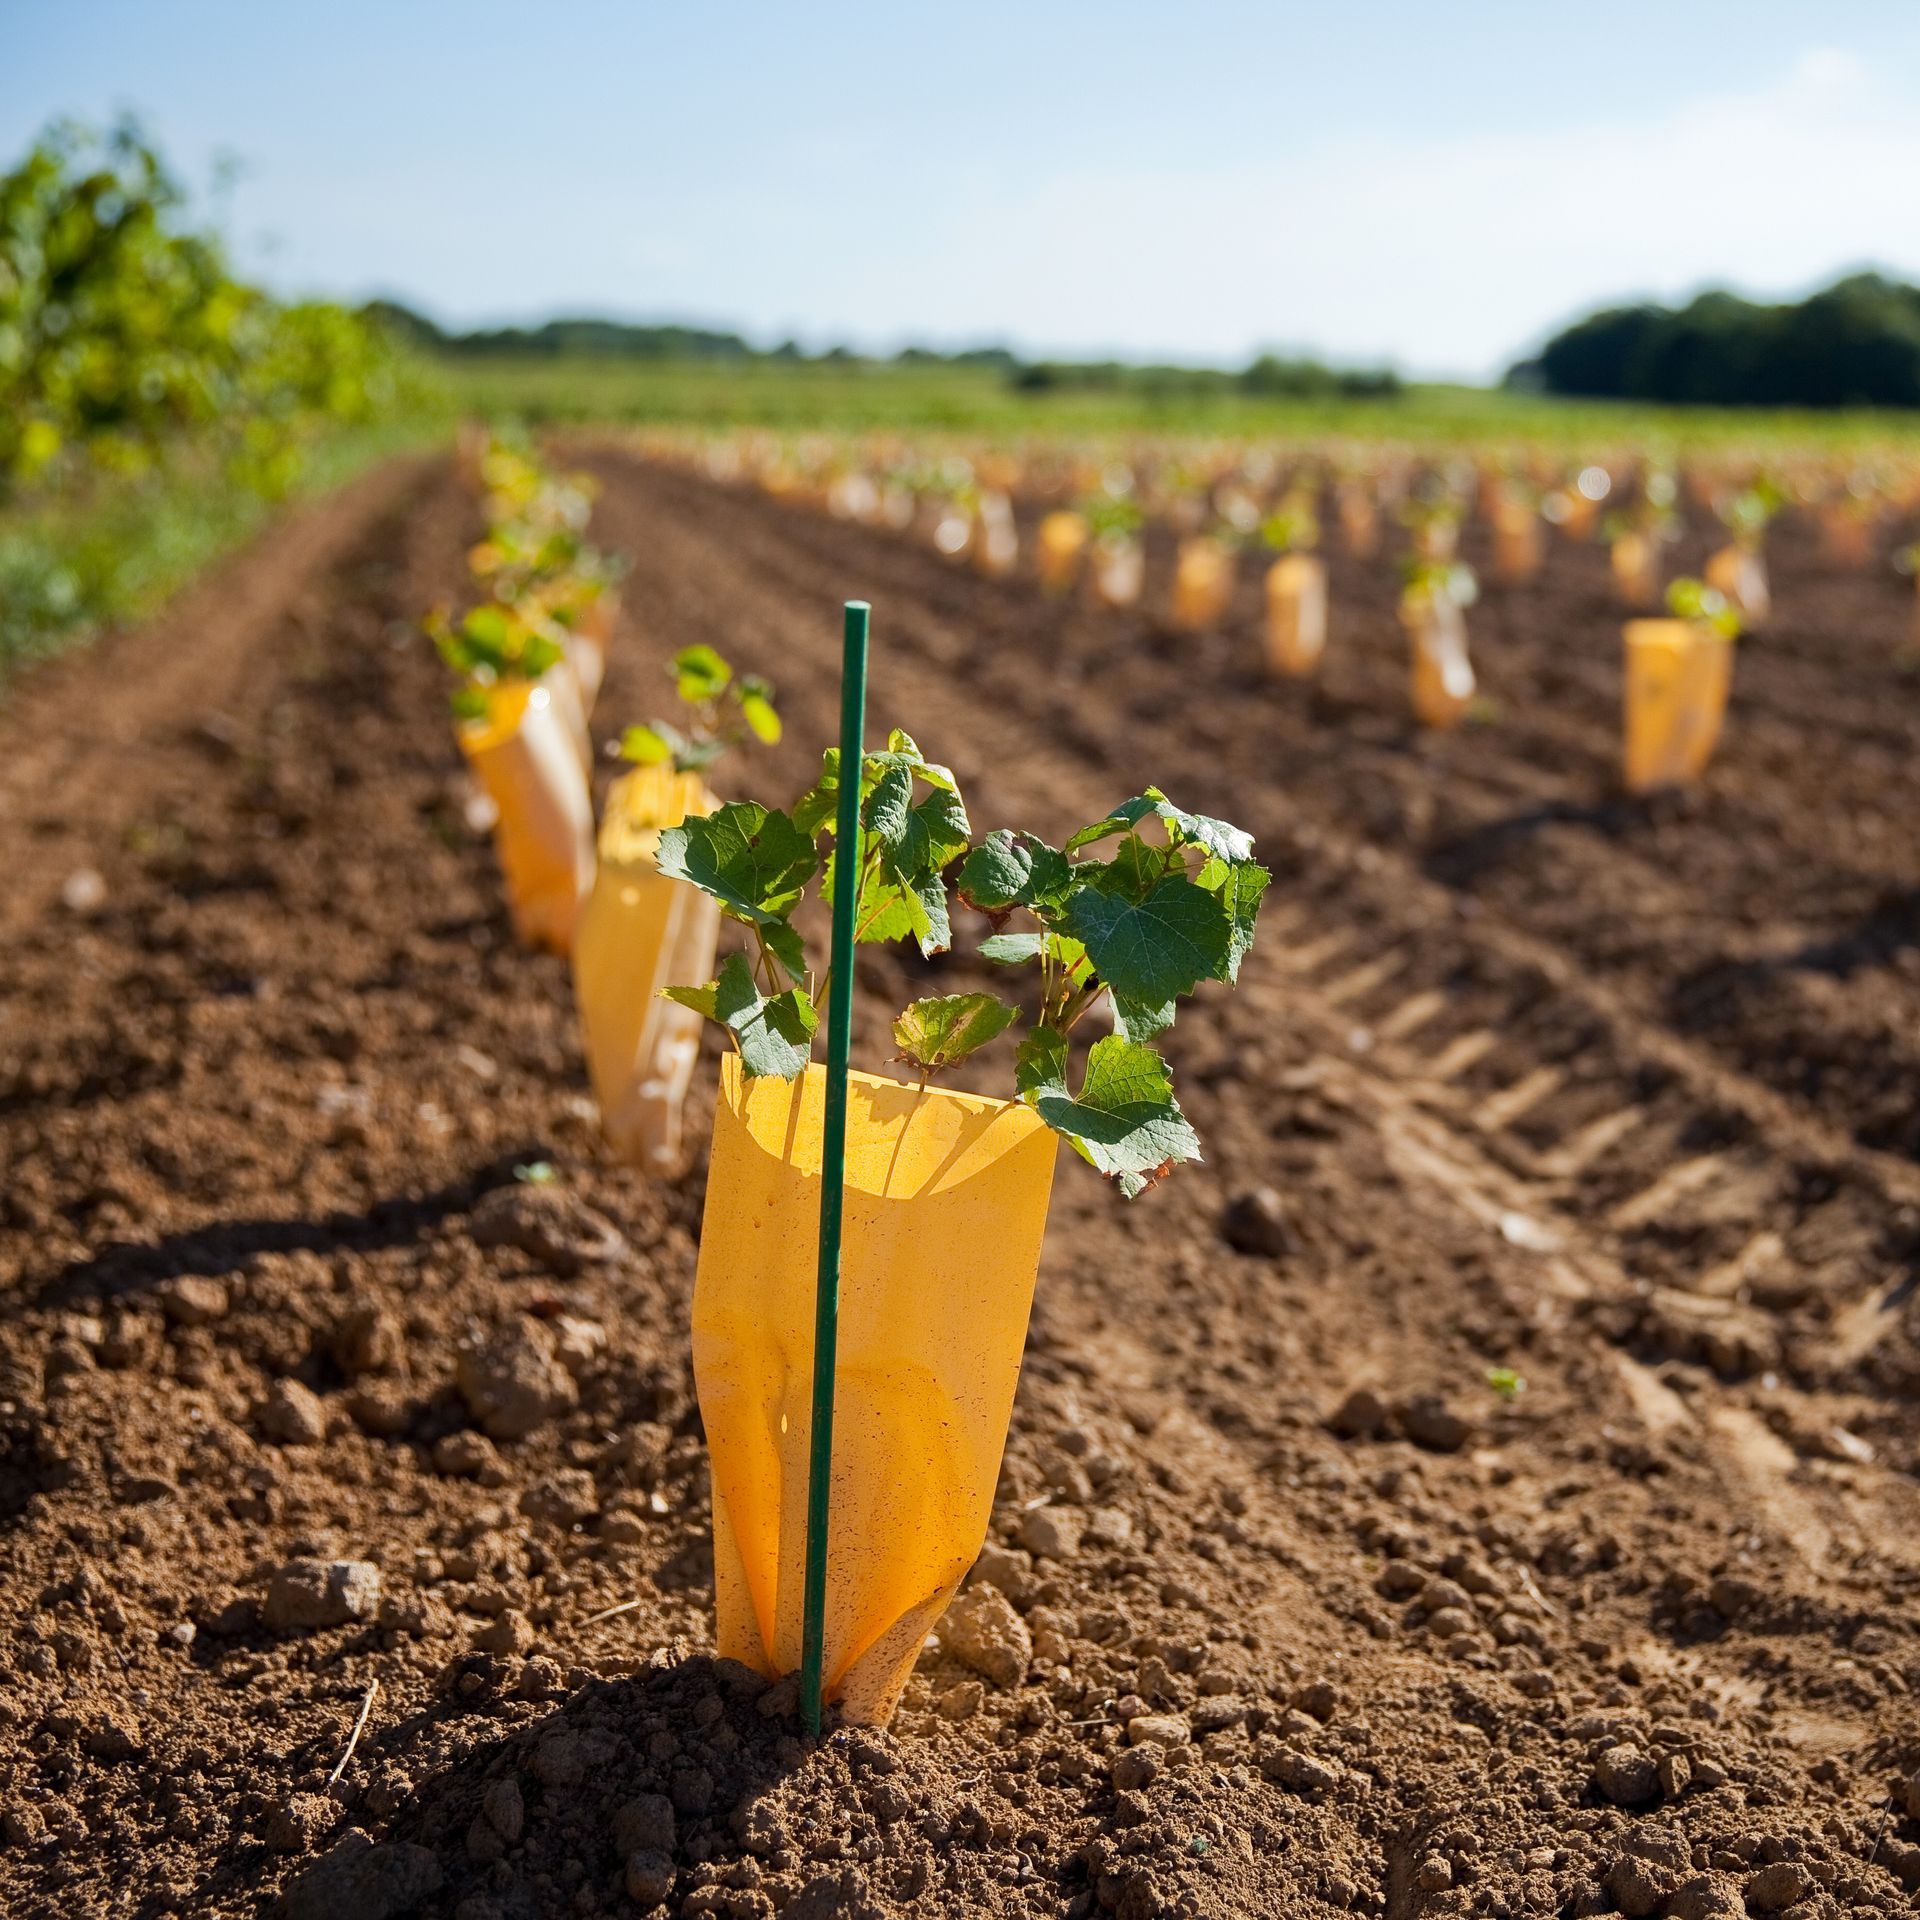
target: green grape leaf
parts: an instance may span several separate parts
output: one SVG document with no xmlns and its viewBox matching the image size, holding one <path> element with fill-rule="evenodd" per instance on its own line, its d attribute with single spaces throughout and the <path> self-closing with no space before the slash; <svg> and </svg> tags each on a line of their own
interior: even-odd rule
<svg viewBox="0 0 1920 1920">
<path fill-rule="evenodd" d="M 914 740 L 902 730 L 894 729 L 889 733 L 887 749 L 866 756 L 866 778 L 871 781 L 875 767 L 899 766 L 907 768 L 922 782 L 938 790 L 957 795 L 957 782 L 950 768 L 926 761 Z"/>
<path fill-rule="evenodd" d="M 674 985 L 662 989 L 662 996 L 697 1013 L 706 1019 L 717 1019 L 717 982 L 711 982 L 704 986 L 698 987 Z"/>
<path fill-rule="evenodd" d="M 948 950 L 952 939 L 946 886 L 938 873 L 909 874 L 890 861 L 883 861 L 867 897 L 881 910 L 862 938 L 868 942 L 913 935 L 924 958 Z M 898 926 L 904 920 L 904 931 L 882 932 L 879 928 Z M 868 902 L 863 900 L 863 916 Z"/>
<path fill-rule="evenodd" d="M 789 922 L 776 922 L 760 927 L 761 937 L 790 978 L 797 983 L 803 983 L 807 972 L 804 942 L 798 931 Z"/>
<path fill-rule="evenodd" d="M 656 858 L 660 872 L 685 880 L 716 898 L 726 913 L 750 924 L 763 925 L 786 920 L 818 865 L 813 843 L 787 815 L 749 802 L 732 802 L 705 818 L 693 819 L 662 833 Z"/>
<path fill-rule="evenodd" d="M 1046 936 L 1046 953 L 1055 963 L 1065 969 L 1075 985 L 1084 985 L 1093 975 L 1083 942 L 1050 928 Z"/>
<path fill-rule="evenodd" d="M 1017 907 L 1033 908 L 1054 903 L 1072 883 L 1073 870 L 1064 856 L 1035 836 L 999 829 L 966 855 L 956 882 L 964 902 L 988 914 L 1001 914 Z"/>
<path fill-rule="evenodd" d="M 1258 910 L 1272 877 L 1268 869 L 1252 861 L 1236 864 L 1212 858 L 1196 877 L 1195 884 L 1220 898 L 1230 921 L 1228 949 L 1223 963 L 1214 976 L 1230 985 L 1237 982 L 1240 966 L 1253 943 Z"/>
<path fill-rule="evenodd" d="M 742 680 L 737 691 L 743 720 L 756 739 L 767 745 L 777 744 L 782 737 L 783 725 L 775 705 L 773 687 L 763 679 L 749 677 Z"/>
<path fill-rule="evenodd" d="M 902 837 L 892 855 L 902 876 L 940 874 L 967 850 L 971 829 L 965 807 L 957 792 L 937 788 L 910 808 Z"/>
<path fill-rule="evenodd" d="M 1114 993 L 1112 997 L 1116 1029 L 1122 1036 L 1130 1040 L 1144 1042 L 1152 1039 L 1173 1025 L 1176 1013 L 1176 1004 L 1172 999 L 1158 1004 L 1143 1003 Z"/>
<path fill-rule="evenodd" d="M 861 818 L 863 832 L 877 838 L 890 848 L 898 847 L 905 837 L 912 804 L 913 779 L 911 773 L 902 766 L 884 768 L 863 799 Z"/>
<path fill-rule="evenodd" d="M 1176 847 L 1158 847 L 1130 832 L 1121 842 L 1112 859 L 1103 865 L 1084 865 L 1077 870 L 1077 877 L 1106 891 L 1116 893 L 1137 901 L 1143 899 L 1159 881 L 1171 873 L 1185 871 L 1181 850 Z"/>
<path fill-rule="evenodd" d="M 1066 1097 L 1067 1035 L 1055 1028 L 1037 1025 L 1021 1038 L 1016 1055 L 1016 1089 L 1021 1097 L 1031 1100 L 1046 1091 Z"/>
<path fill-rule="evenodd" d="M 684 737 L 665 722 L 629 726 L 622 734 L 620 750 L 623 759 L 639 765 L 663 764 L 673 759 L 686 743 Z"/>
<path fill-rule="evenodd" d="M 1228 910 L 1220 898 L 1178 873 L 1162 878 L 1137 901 L 1094 884 L 1078 885 L 1066 900 L 1065 927 L 1083 943 L 1095 974 L 1113 990 L 1117 1006 L 1123 1003 L 1145 1010 L 1160 1008 L 1192 990 L 1200 980 L 1218 975 L 1232 947 Z"/>
<path fill-rule="evenodd" d="M 1001 965 L 1017 965 L 1038 959 L 1043 949 L 1044 935 L 1036 933 L 1006 933 L 989 936 L 981 941 L 978 950 L 981 957 L 991 963 Z"/>
<path fill-rule="evenodd" d="M 768 998 L 761 993 L 744 955 L 736 952 L 727 958 L 714 985 L 714 1017 L 736 1034 L 744 1073 L 750 1078 L 773 1077 L 791 1081 L 807 1067 L 819 1018 L 808 995 L 798 987 Z"/>
<path fill-rule="evenodd" d="M 800 831 L 811 839 L 834 824 L 838 802 L 839 780 L 839 753 L 836 747 L 824 751 L 821 776 L 813 788 L 804 795 L 793 809 L 792 818 Z"/>
<path fill-rule="evenodd" d="M 731 666 L 711 646 L 700 644 L 680 650 L 673 658 L 671 668 L 679 698 L 691 705 L 700 705 L 715 698 L 724 691 L 732 678 Z"/>
<path fill-rule="evenodd" d="M 1018 1017 L 1017 1010 L 990 993 L 975 992 L 916 1000 L 893 1024 L 893 1034 L 902 1058 L 930 1073 L 939 1071 L 971 1055 L 1007 1029 Z"/>
<path fill-rule="evenodd" d="M 1064 1135 L 1088 1163 L 1117 1183 L 1125 1197 L 1134 1198 L 1177 1164 L 1199 1158 L 1199 1142 L 1173 1096 L 1171 1077 L 1165 1062 L 1153 1049 L 1117 1035 L 1100 1039 L 1090 1050 L 1080 1094 L 1070 1097 L 1061 1083 L 1041 1085 L 1033 1096 L 1033 1104 L 1045 1123 Z"/>
<path fill-rule="evenodd" d="M 1106 819 L 1080 830 L 1068 840 L 1065 851 L 1070 854 L 1114 835 L 1132 830 L 1145 818 L 1159 817 L 1175 841 L 1192 844 L 1233 863 L 1252 858 L 1253 838 L 1244 831 L 1214 817 L 1189 813 L 1173 805 L 1159 789 L 1150 786 L 1144 793 L 1115 807 Z"/>
</svg>

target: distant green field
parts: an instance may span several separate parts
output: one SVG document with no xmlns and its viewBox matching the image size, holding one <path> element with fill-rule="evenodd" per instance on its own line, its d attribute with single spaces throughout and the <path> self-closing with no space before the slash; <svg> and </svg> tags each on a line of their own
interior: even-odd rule
<svg viewBox="0 0 1920 1920">
<path fill-rule="evenodd" d="M 996 368 L 852 362 L 683 362 L 583 357 L 449 358 L 440 363 L 462 409 L 488 417 L 517 416 L 536 424 L 599 422 L 726 428 L 950 431 L 999 437 L 1131 434 L 1270 436 L 1293 441 L 1337 437 L 1431 445 L 1543 444 L 1573 451 L 1617 447 L 1881 450 L 1911 455 L 1920 447 L 1920 415 L 1870 412 L 1802 413 L 1651 408 L 1604 402 L 1563 400 L 1464 386 L 1424 385 L 1385 399 L 1276 399 L 1221 392 L 1157 391 L 1145 382 L 1125 390 L 1020 391 Z"/>
</svg>

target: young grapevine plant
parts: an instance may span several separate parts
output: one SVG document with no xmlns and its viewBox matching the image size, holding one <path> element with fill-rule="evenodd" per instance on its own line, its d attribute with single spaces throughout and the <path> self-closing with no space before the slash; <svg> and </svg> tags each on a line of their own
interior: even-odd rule
<svg viewBox="0 0 1920 1920">
<path fill-rule="evenodd" d="M 1199 1142 L 1173 1095 L 1171 1072 L 1153 1042 L 1173 1024 L 1178 1003 L 1207 979 L 1233 984 L 1251 944 L 1269 872 L 1254 860 L 1251 836 L 1224 821 L 1183 811 L 1152 787 L 1055 847 L 1029 833 L 999 829 L 977 844 L 954 776 L 898 730 L 862 765 L 856 940 L 865 943 L 912 939 L 925 957 L 952 946 L 952 897 L 986 918 L 981 957 L 1026 979 L 1022 1005 L 983 990 L 918 999 L 893 1022 L 899 1057 L 930 1078 L 1016 1029 L 1014 1091 L 1130 1198 L 1199 1151 Z M 838 751 L 827 752 L 820 781 L 789 813 L 737 802 L 661 835 L 659 868 L 707 892 L 751 934 L 751 951 L 734 953 L 707 986 L 668 988 L 669 996 L 729 1029 L 748 1076 L 796 1077 L 810 1061 L 821 994 L 792 916 L 817 876 L 824 899 L 834 899 L 842 850 L 832 845 L 841 776 Z M 1114 1029 L 1092 1043 L 1075 1089 L 1069 1051 L 1072 1031 L 1105 999 Z"/>
<path fill-rule="evenodd" d="M 428 616 L 425 629 L 446 663 L 461 678 L 452 700 L 455 716 L 464 719 L 483 718 L 487 711 L 487 689 L 510 681 L 538 679 L 563 659 L 563 648 L 553 633 L 519 609 L 488 602 L 466 612 L 455 626 L 439 611 Z"/>
<path fill-rule="evenodd" d="M 704 771 L 732 746 L 749 737 L 769 746 L 778 742 L 782 729 L 771 684 L 757 676 L 736 676 L 729 662 L 709 645 L 697 644 L 676 652 L 666 671 L 688 713 L 680 726 L 661 718 L 626 728 L 620 749 L 624 758 L 639 765 L 668 764 L 675 772 Z"/>
</svg>

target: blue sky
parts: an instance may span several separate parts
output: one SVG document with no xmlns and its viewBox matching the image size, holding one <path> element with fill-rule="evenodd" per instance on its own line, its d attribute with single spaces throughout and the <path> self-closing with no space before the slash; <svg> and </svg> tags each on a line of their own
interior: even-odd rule
<svg viewBox="0 0 1920 1920">
<path fill-rule="evenodd" d="M 1534 0 L 1441 6 L 1168 4 L 735 6 L 334 0 L 322 9 L 209 0 L 0 0 L 0 152 L 15 154 L 51 116 L 137 106 L 193 181 L 226 149 L 248 164 L 229 222 L 242 263 L 284 290 L 395 294 L 459 325 L 585 311 L 737 324 L 761 341 L 958 344 L 1000 338 L 1036 352 L 1116 351 L 1232 362 L 1267 344 L 1470 376 L 1488 375 L 1568 313 L 1613 295 L 1684 293 L 1709 280 L 1783 293 L 1868 259 L 1920 275 L 1920 7 L 1907 0 L 1673 0 L 1570 7 Z"/>
</svg>

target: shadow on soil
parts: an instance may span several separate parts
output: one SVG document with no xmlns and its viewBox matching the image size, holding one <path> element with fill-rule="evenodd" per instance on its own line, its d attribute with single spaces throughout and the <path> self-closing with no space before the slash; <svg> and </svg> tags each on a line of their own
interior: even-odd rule
<svg viewBox="0 0 1920 1920">
<path fill-rule="evenodd" d="M 625 1679 L 597 1679 L 504 1737 L 480 1743 L 418 1789 L 377 1846 L 351 1834 L 295 1873 L 286 1893 L 290 1920 L 344 1914 L 372 1886 L 410 1894 L 422 1916 L 483 1909 L 509 1920 L 580 1910 L 585 1889 L 593 1911 L 621 1908 L 621 1893 L 645 1910 L 690 1882 L 742 1890 L 805 1863 L 815 1879 L 785 1904 L 785 1914 L 860 1916 L 870 1910 L 866 1878 L 833 1866 L 838 1847 L 829 1835 L 861 1819 L 865 1799 L 899 1764 L 886 1736 L 846 1729 L 818 1742 L 798 1730 L 791 1681 L 776 1687 L 738 1663 L 698 1654 L 662 1657 Z M 507 1663 L 469 1655 L 447 1671 L 442 1703 L 387 1732 L 400 1751 L 429 1722 L 493 1709 Z M 258 1885 L 269 1862 L 230 1863 L 220 1882 Z"/>
<path fill-rule="evenodd" d="M 216 1220 L 145 1243 L 112 1242 L 46 1276 L 26 1297 L 35 1307 L 58 1308 L 81 1303 L 96 1304 L 151 1289 L 181 1275 L 220 1277 L 233 1273 L 258 1254 L 299 1252 L 376 1251 L 410 1244 L 426 1236 L 449 1217 L 470 1212 L 484 1193 L 513 1180 L 515 1166 L 552 1159 L 556 1150 L 548 1143 L 532 1141 L 498 1157 L 462 1180 L 423 1194 L 379 1199 L 360 1212 L 338 1210 L 307 1219 L 248 1216 Z"/>
</svg>

